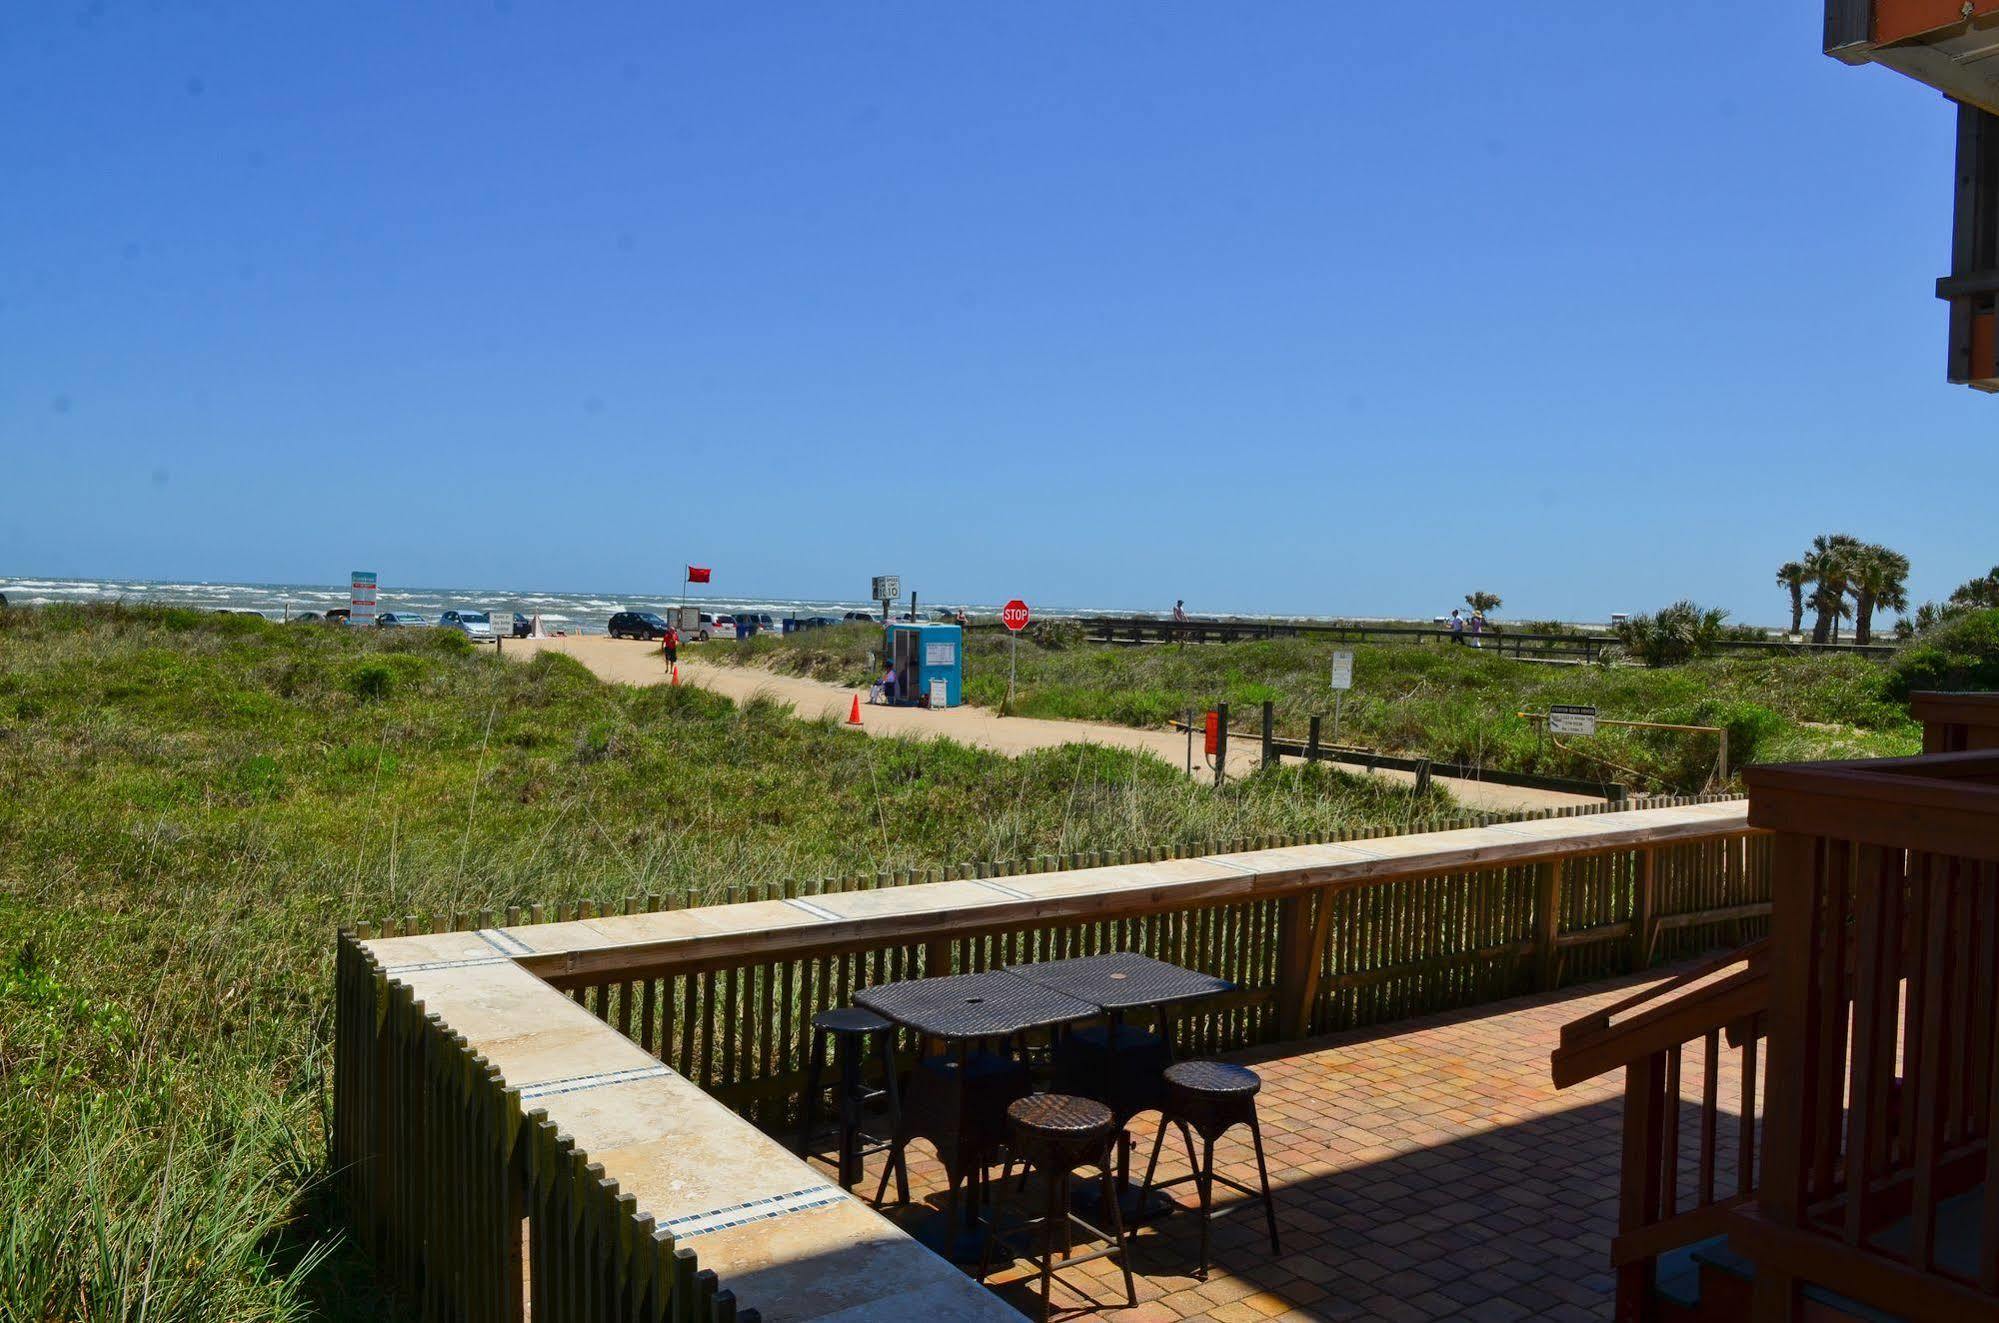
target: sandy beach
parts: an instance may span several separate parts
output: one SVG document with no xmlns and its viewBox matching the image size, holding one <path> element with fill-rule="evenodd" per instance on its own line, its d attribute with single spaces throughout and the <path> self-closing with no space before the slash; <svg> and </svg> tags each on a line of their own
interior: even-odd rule
<svg viewBox="0 0 1999 1323">
<path fill-rule="evenodd" d="M 1005 716 L 973 705 L 941 710 L 867 705 L 863 692 L 862 733 L 925 739 L 945 738 L 1012 756 L 1071 743 L 1092 743 L 1150 752 L 1178 768 L 1188 765 L 1188 736 L 1178 731 L 1141 729 L 1107 724 Z M 802 718 L 847 717 L 857 691 L 806 678 L 773 674 L 764 670 L 702 661 L 700 646 L 682 648 L 681 683 L 695 684 L 740 702 L 761 695 L 788 705 Z M 504 639 L 502 655 L 523 659 L 545 650 L 568 653 L 606 681 L 638 685 L 666 684 L 668 676 L 656 644 L 594 636 L 569 636 L 537 640 Z M 1469 808 L 1503 811 L 1540 809 L 1601 802 L 1586 796 L 1438 776 L 1437 781 Z M 1260 754 L 1254 739 L 1237 739 L 1229 754 L 1230 775 L 1246 775 L 1256 767 Z M 1374 775 L 1405 782 L 1413 781 L 1412 773 L 1384 769 Z M 1196 774 L 1207 775 L 1207 765 L 1197 746 L 1194 755 Z"/>
</svg>

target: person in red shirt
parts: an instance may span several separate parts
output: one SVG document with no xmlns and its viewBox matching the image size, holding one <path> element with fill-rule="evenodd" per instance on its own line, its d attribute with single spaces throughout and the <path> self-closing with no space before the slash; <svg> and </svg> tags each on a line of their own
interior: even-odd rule
<svg viewBox="0 0 1999 1323">
<path fill-rule="evenodd" d="M 662 652 L 665 664 L 670 668 L 677 664 L 677 653 L 680 640 L 677 628 L 669 624 L 662 637 Z"/>
</svg>

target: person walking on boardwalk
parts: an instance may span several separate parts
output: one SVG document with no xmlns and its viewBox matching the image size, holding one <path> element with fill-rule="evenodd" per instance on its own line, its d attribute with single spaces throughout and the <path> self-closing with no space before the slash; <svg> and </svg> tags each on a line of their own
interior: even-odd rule
<svg viewBox="0 0 1999 1323">
<path fill-rule="evenodd" d="M 1181 627 L 1187 623 L 1188 617 L 1184 607 L 1184 599 L 1176 599 L 1176 603 L 1171 616 L 1175 626 L 1172 632 L 1173 637 L 1176 642 L 1184 640 L 1184 631 Z"/>
<path fill-rule="evenodd" d="M 1459 610 L 1454 608 L 1451 613 L 1449 623 L 1452 643 L 1461 646 L 1465 644 L 1465 623 Z"/>
<path fill-rule="evenodd" d="M 1485 622 L 1482 611 L 1475 611 L 1471 620 L 1470 631 L 1472 635 L 1472 647 L 1477 648 L 1482 648 L 1482 637 L 1485 631 Z"/>
</svg>

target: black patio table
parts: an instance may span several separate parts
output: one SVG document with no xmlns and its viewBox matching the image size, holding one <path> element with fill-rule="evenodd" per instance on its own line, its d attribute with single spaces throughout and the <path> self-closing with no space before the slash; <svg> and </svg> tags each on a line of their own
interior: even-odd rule
<svg viewBox="0 0 1999 1323">
<path fill-rule="evenodd" d="M 1004 1139 L 1006 1106 L 1031 1091 L 1025 1063 L 1003 1054 L 971 1050 L 979 1041 L 996 1039 L 1009 1043 L 1024 1032 L 1098 1015 L 1099 1007 L 1003 970 L 900 982 L 857 991 L 855 1002 L 923 1036 L 949 1042 L 954 1050 L 947 1056 L 919 1056 L 905 1094 L 890 1159 L 915 1136 L 931 1140 L 946 1168 L 948 1184 L 944 1214 L 925 1225 L 918 1234 L 935 1249 L 956 1262 L 977 1262 L 983 1248 L 975 1214 L 984 1171 Z M 960 1200 L 960 1182 L 971 1184 L 972 1200 Z"/>
<path fill-rule="evenodd" d="M 1112 952 L 1092 956 L 1005 967 L 1008 972 L 1094 1006 L 1115 1019 L 1130 1009 L 1161 1006 L 1211 996 L 1233 990 L 1233 983 L 1136 953 Z"/>
<path fill-rule="evenodd" d="M 1072 1087 L 1110 1105 L 1120 1128 L 1136 1114 L 1158 1106 L 1163 1097 L 1163 1071 L 1172 1061 L 1169 1005 L 1211 997 L 1235 989 L 1231 982 L 1137 953 L 1111 952 L 1091 956 L 1006 967 L 1009 972 L 1095 1006 L 1106 1018 L 1100 1055 L 1090 1032 L 1070 1038 L 1064 1054 Z M 1130 1180 L 1128 1141 L 1120 1141 L 1117 1190 L 1128 1222 L 1165 1210 L 1164 1200 L 1143 1207 Z M 1123 1027 L 1127 1010 L 1156 1007 L 1160 1020 L 1158 1037 Z M 1093 1186 L 1079 1193 L 1079 1201 L 1088 1204 L 1097 1194 Z"/>
<path fill-rule="evenodd" d="M 1100 1012 L 1098 1004 L 1073 997 L 1054 987 L 1003 970 L 905 981 L 857 991 L 855 1002 L 925 1036 L 961 1044 L 980 1039 L 1005 1038 L 1030 1030 L 1090 1017 Z"/>
</svg>

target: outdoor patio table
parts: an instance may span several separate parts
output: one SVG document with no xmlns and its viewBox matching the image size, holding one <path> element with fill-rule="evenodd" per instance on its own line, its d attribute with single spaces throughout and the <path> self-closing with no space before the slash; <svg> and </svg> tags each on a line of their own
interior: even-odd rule
<svg viewBox="0 0 1999 1323">
<path fill-rule="evenodd" d="M 1099 1048 L 1095 1029 L 1068 1036 L 1058 1053 L 1058 1087 L 1098 1099 L 1110 1106 L 1120 1130 L 1135 1114 L 1158 1106 L 1163 1098 L 1163 1072 L 1172 1062 L 1168 1007 L 1234 990 L 1229 981 L 1133 952 L 1112 952 L 1085 957 L 1007 967 L 1007 971 L 1097 1007 L 1107 1018 Z M 1164 1209 L 1163 1200 L 1151 1209 L 1140 1207 L 1139 1192 L 1130 1182 L 1128 1137 L 1120 1135 L 1118 1191 L 1126 1218 L 1131 1221 Z M 1126 1029 L 1123 1020 L 1127 1010 L 1155 1007 L 1159 1016 L 1159 1035 Z M 1096 1188 L 1088 1185 L 1078 1196 L 1086 1203 L 1095 1198 Z"/>
<path fill-rule="evenodd" d="M 1005 1108 L 1031 1091 L 1025 1063 L 1004 1054 L 974 1049 L 983 1039 L 1010 1042 L 1021 1033 L 1098 1015 L 1098 1006 L 1001 970 L 888 984 L 856 992 L 854 1002 L 922 1035 L 952 1045 L 948 1055 L 919 1055 L 903 1098 L 902 1121 L 893 1144 L 897 1153 L 917 1136 L 931 1140 L 946 1168 L 948 1187 L 945 1214 L 922 1228 L 921 1239 L 956 1262 L 976 1262 L 982 1249 L 973 1212 L 986 1167 L 1005 1137 Z M 961 1199 L 960 1183 L 971 1184 L 973 1200 Z"/>
</svg>

